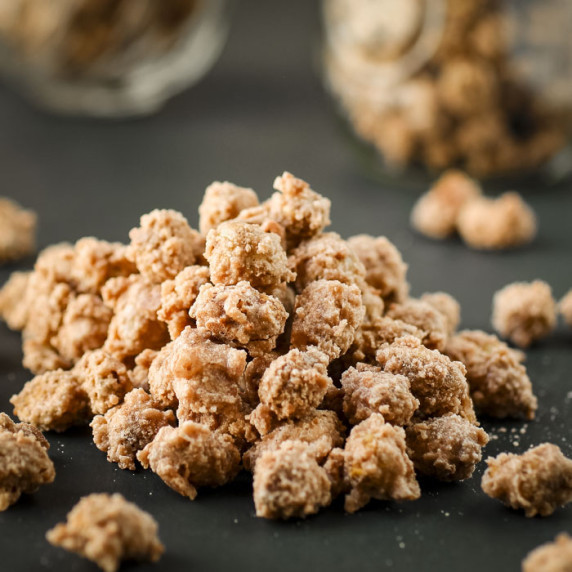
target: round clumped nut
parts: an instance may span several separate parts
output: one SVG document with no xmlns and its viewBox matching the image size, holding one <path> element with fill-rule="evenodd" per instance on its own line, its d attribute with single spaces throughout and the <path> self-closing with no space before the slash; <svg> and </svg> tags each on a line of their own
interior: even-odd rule
<svg viewBox="0 0 572 572">
<path fill-rule="evenodd" d="M 485 431 L 459 416 L 454 414 L 450 414 L 442 417 L 433 418 L 410 425 L 406 430 L 406 437 L 409 456 L 413 462 L 416 470 L 422 474 L 434 477 L 443 481 L 458 481 L 467 479 L 473 474 L 475 467 L 482 457 L 482 448 L 488 443 L 488 437 Z"/>
<path fill-rule="evenodd" d="M 404 262 L 398 249 L 385 237 L 374 237 L 363 234 L 349 238 L 348 243 L 365 267 L 366 273 L 365 279 L 367 283 L 377 289 L 386 303 L 401 302 L 407 298 L 409 290 L 409 285 L 406 280 L 407 266 Z"/>
<path fill-rule="evenodd" d="M 472 248 L 485 250 L 502 249 L 520 246 L 532 241 L 537 231 L 536 217 L 532 210 L 517 193 L 509 192 L 496 199 L 481 197 L 470 201 L 460 211 L 457 224 L 458 230 L 464 241 Z"/>
<path fill-rule="evenodd" d="M 492 325 L 499 334 L 522 348 L 526 348 L 536 341 L 545 337 L 550 334 L 556 325 L 557 311 L 557 306 L 550 287 L 547 283 L 540 280 L 536 280 L 530 283 L 522 282 L 511 283 L 494 294 L 493 303 Z"/>
<path fill-rule="evenodd" d="M 561 300 L 559 303 L 559 310 L 563 317 L 567 325 L 572 327 L 572 288 Z"/>
<path fill-rule="evenodd" d="M 439 239 L 445 238 L 451 235 L 456 231 L 459 212 L 465 204 L 481 195 L 481 188 L 476 182 L 460 171 L 450 170 L 441 176 L 429 191 L 420 197 L 413 208 L 411 215 L 411 224 L 419 232 L 429 237 Z"/>
<path fill-rule="evenodd" d="M 190 227 L 185 217 L 177 211 L 156 209 L 151 212 L 142 216 L 140 222 L 140 227 L 134 228 L 130 231 L 129 235 L 131 242 L 127 250 L 127 257 L 136 264 L 138 271 L 151 282 L 161 283 L 165 280 L 172 279 L 187 266 L 191 265 L 195 262 L 200 235 Z"/>
<path fill-rule="evenodd" d="M 268 450 L 259 457 L 255 466 L 253 483 L 254 499 L 257 516 L 272 519 L 287 519 L 293 517 L 304 517 L 317 512 L 322 507 L 329 505 L 332 499 L 330 479 L 325 469 L 319 465 L 309 444 L 299 441 L 286 440 L 274 450 Z"/>
<path fill-rule="evenodd" d="M 242 281 L 250 282 L 252 287 L 268 293 L 282 284 L 294 280 L 296 276 L 288 269 L 286 253 L 282 247 L 280 238 L 277 234 L 270 232 L 264 232 L 259 225 L 246 223 L 238 221 L 226 221 L 210 231 L 207 236 L 205 256 L 210 265 L 211 281 L 216 285 L 234 285 Z"/>
<path fill-rule="evenodd" d="M 488 468 L 484 474 L 481 483 L 483 491 L 489 496 L 498 499 L 506 505 L 514 509 L 523 509 L 527 517 L 551 515 L 556 509 L 572 501 L 572 460 L 564 456 L 558 446 L 545 442 L 521 455 L 503 453 L 494 458 L 487 458 Z"/>
<path fill-rule="evenodd" d="M 448 334 L 453 335 L 458 328 L 461 318 L 461 307 L 457 300 L 450 295 L 444 292 L 435 292 L 433 293 L 425 293 L 420 297 L 420 301 L 428 303 L 441 313 L 446 318 Z"/>
<path fill-rule="evenodd" d="M 467 379 L 475 407 L 480 413 L 496 418 L 522 418 L 530 420 L 534 419 L 537 406 L 537 400 L 533 392 L 532 384 L 522 363 L 523 357 L 522 353 L 510 348 L 495 336 L 478 330 L 473 331 L 465 330 L 449 339 L 445 352 L 451 359 L 462 362 L 467 370 Z"/>
<path fill-rule="evenodd" d="M 569 572 L 572 568 L 572 538 L 566 533 L 561 533 L 556 538 L 554 542 L 543 544 L 528 554 L 522 565 L 522 572 Z"/>
<path fill-rule="evenodd" d="M 199 229 L 202 234 L 206 236 L 211 229 L 216 227 L 223 222 L 236 218 L 243 210 L 258 206 L 259 202 L 257 195 L 254 190 L 237 186 L 227 181 L 223 182 L 215 181 L 206 188 L 202 202 L 199 208 Z"/>
</svg>

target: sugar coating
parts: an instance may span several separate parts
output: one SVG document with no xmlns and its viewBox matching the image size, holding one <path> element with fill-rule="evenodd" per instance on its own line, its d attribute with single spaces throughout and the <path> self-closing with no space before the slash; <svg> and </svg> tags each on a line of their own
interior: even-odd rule
<svg viewBox="0 0 572 572">
<path fill-rule="evenodd" d="M 345 429 L 335 412 L 329 411 L 315 410 L 302 419 L 289 421 L 281 424 L 265 435 L 243 454 L 243 462 L 246 470 L 253 470 L 258 458 L 266 451 L 275 449 L 283 442 L 289 440 L 301 441 L 311 444 L 318 461 L 323 461 L 334 447 L 343 446 Z"/>
<path fill-rule="evenodd" d="M 17 203 L 7 198 L 0 197 L 0 264 L 4 262 L 16 260 L 24 257 L 32 253 L 35 248 L 35 244 L 37 217 L 33 211 L 24 209 Z"/>
<path fill-rule="evenodd" d="M 438 310 L 431 304 L 427 302 L 411 298 L 399 304 L 392 304 L 387 311 L 386 316 L 393 319 L 402 321 L 412 325 L 422 332 L 423 336 L 421 340 L 423 344 L 428 348 L 442 350 L 444 349 L 450 328 L 448 319 L 442 312 Z"/>
<path fill-rule="evenodd" d="M 178 273 L 174 279 L 164 281 L 161 285 L 161 305 L 157 314 L 158 318 L 166 323 L 168 328 L 171 339 L 174 340 L 187 326 L 194 325 L 192 320 L 189 315 L 189 310 L 194 303 L 201 287 L 209 281 L 209 267 L 194 265 L 186 268 Z"/>
<path fill-rule="evenodd" d="M 128 375 L 133 387 L 144 389 L 147 393 L 149 390 L 149 370 L 153 362 L 159 353 L 155 350 L 146 349 L 137 356 L 135 358 L 135 364 L 132 370 L 128 370 Z"/>
<path fill-rule="evenodd" d="M 2 423 L 0 427 L 0 512 L 5 510 L 17 501 L 22 494 L 32 494 L 42 485 L 53 482 L 55 478 L 55 471 L 54 466 L 47 453 L 48 445 L 43 436 L 36 434 L 33 429 L 23 424 L 12 426 L 3 419 L 0 419 Z"/>
<path fill-rule="evenodd" d="M 410 336 L 416 337 L 420 340 L 424 338 L 424 333 L 413 325 L 385 316 L 383 317 L 376 317 L 369 321 L 364 320 L 358 329 L 353 342 L 347 354 L 344 358 L 348 363 L 354 365 L 359 362 L 376 363 L 376 354 L 379 348 L 385 344 L 391 344 L 401 337 Z"/>
<path fill-rule="evenodd" d="M 153 440 L 155 436 L 162 427 L 175 424 L 175 414 L 171 411 L 162 411 L 156 402 L 142 389 L 134 389 L 125 395 L 125 399 L 121 405 L 109 409 L 104 415 L 98 415 L 94 417 L 90 425 L 92 429 L 94 443 L 101 451 L 106 452 L 108 461 L 118 463 L 120 468 L 125 469 L 135 470 L 135 463 L 136 453 L 142 449 Z"/>
<path fill-rule="evenodd" d="M 289 246 L 295 246 L 301 242 L 315 236 L 331 223 L 330 218 L 330 212 L 331 204 L 330 200 L 322 196 L 311 189 L 308 183 L 295 177 L 290 172 L 285 172 L 280 176 L 276 178 L 273 185 L 277 192 L 273 194 L 268 202 L 269 213 L 270 217 L 281 225 L 286 230 L 286 239 Z"/>
<path fill-rule="evenodd" d="M 223 222 L 236 218 L 243 210 L 258 206 L 259 202 L 257 195 L 252 189 L 241 187 L 229 182 L 221 182 L 215 181 L 207 187 L 201 204 L 199 207 L 199 229 L 202 234 L 206 236 L 209 230 L 216 227 Z"/>
<path fill-rule="evenodd" d="M 406 438 L 408 453 L 417 471 L 422 474 L 436 478 L 442 481 L 458 481 L 467 479 L 472 475 L 476 466 L 482 458 L 482 448 L 488 443 L 488 437 L 485 431 L 456 414 L 449 414 L 444 416 L 430 419 L 412 424 L 406 430 Z"/>
<path fill-rule="evenodd" d="M 536 280 L 530 283 L 516 282 L 508 285 L 495 293 L 493 300 L 492 324 L 496 331 L 502 336 L 509 339 L 518 346 L 525 348 L 529 346 L 534 342 L 545 337 L 555 328 L 557 316 L 557 306 L 550 287 L 545 281 Z"/>
<path fill-rule="evenodd" d="M 91 418 L 91 414 L 88 396 L 80 381 L 74 373 L 58 369 L 35 376 L 31 381 L 27 382 L 19 393 L 11 397 L 10 401 L 14 407 L 14 414 L 21 420 L 32 424 L 42 430 L 50 430 L 62 432 L 73 426 L 87 424 Z"/>
<path fill-rule="evenodd" d="M 296 274 L 295 286 L 298 292 L 302 291 L 309 283 L 319 279 L 336 280 L 348 284 L 358 284 L 363 281 L 365 274 L 365 268 L 357 256 L 347 243 L 337 233 L 329 232 L 317 235 L 309 240 L 304 241 L 292 251 L 289 257 L 289 266 Z"/>
<path fill-rule="evenodd" d="M 530 242 L 534 239 L 537 231 L 536 217 L 532 210 L 517 193 L 510 192 L 502 195 L 496 199 L 482 197 L 472 200 L 463 206 L 459 214 L 457 223 L 458 231 L 465 242 L 472 248 L 485 250 L 504 249 L 520 246 Z"/>
<path fill-rule="evenodd" d="M 459 325 L 461 317 L 461 310 L 459 302 L 449 294 L 444 292 L 435 292 L 433 293 L 425 293 L 418 299 L 422 302 L 428 303 L 445 317 L 448 335 L 453 335 L 457 329 Z"/>
<path fill-rule="evenodd" d="M 278 336 L 283 332 L 288 315 L 283 305 L 276 297 L 259 292 L 246 281 L 241 281 L 234 285 L 229 286 L 205 284 L 201 287 L 195 302 L 189 312 L 190 317 L 196 320 L 197 327 L 209 330 L 215 339 L 233 346 L 246 349 L 251 356 L 263 355 L 275 348 Z"/>
<path fill-rule="evenodd" d="M 405 337 L 397 340 L 393 344 L 382 347 L 377 354 L 377 359 L 379 363 L 386 372 L 403 375 L 409 379 L 412 393 L 420 401 L 419 414 L 426 417 L 440 416 L 450 413 L 456 413 L 472 422 L 476 421 L 472 401 L 469 395 L 469 388 L 465 376 L 466 371 L 465 366 L 461 363 L 450 359 L 436 350 L 430 350 L 423 346 L 417 338 L 411 337 Z"/>
<path fill-rule="evenodd" d="M 292 281 L 296 276 L 288 269 L 286 253 L 277 234 L 270 232 L 265 232 L 259 225 L 246 223 L 238 221 L 228 221 L 209 231 L 206 241 L 205 256 L 210 266 L 211 281 L 216 285 L 234 285 L 241 281 L 248 281 L 253 288 L 269 293 L 275 288 L 286 282 Z"/>
<path fill-rule="evenodd" d="M 52 343 L 62 358 L 73 363 L 80 359 L 85 352 L 99 348 L 104 344 L 108 334 L 108 330 L 113 314 L 112 310 L 104 304 L 103 300 L 99 296 L 92 294 L 82 294 L 70 300 L 63 314 L 61 325 Z"/>
<path fill-rule="evenodd" d="M 527 517 L 551 515 L 556 509 L 572 501 L 572 460 L 564 456 L 558 446 L 548 443 L 544 443 L 520 455 L 502 453 L 496 457 L 487 459 L 488 468 L 484 474 L 481 483 L 483 491 L 490 497 L 498 499 L 511 508 L 524 510 Z"/>
<path fill-rule="evenodd" d="M 28 318 L 27 290 L 31 275 L 31 272 L 13 272 L 7 281 L 0 290 L 0 319 L 4 320 L 9 328 L 13 330 L 20 331 L 24 329 Z"/>
<path fill-rule="evenodd" d="M 294 517 L 304 517 L 317 512 L 322 507 L 329 505 L 332 499 L 330 479 L 325 469 L 319 465 L 309 445 L 301 441 L 286 440 L 277 449 L 264 452 L 258 459 L 254 472 L 253 484 L 254 500 L 257 516 L 270 519 L 286 519 Z"/>
<path fill-rule="evenodd" d="M 381 414 L 386 422 L 396 425 L 403 426 L 408 423 L 419 406 L 419 402 L 411 393 L 409 379 L 402 375 L 396 375 L 382 371 L 379 367 L 358 363 L 355 367 L 351 367 L 342 374 L 341 381 L 343 392 L 343 410 L 349 422 L 353 425 L 360 423 L 375 413 Z"/>
<path fill-rule="evenodd" d="M 180 494 L 194 500 L 197 495 L 197 487 L 207 486 L 212 487 L 220 486 L 234 479 L 239 470 L 240 454 L 231 437 L 218 432 L 214 432 L 203 425 L 186 420 L 178 428 L 167 426 L 160 429 L 153 441 L 136 455 L 145 469 L 149 467 L 171 488 Z"/>
<path fill-rule="evenodd" d="M 132 390 L 132 384 L 125 365 L 114 357 L 103 350 L 95 350 L 90 352 L 86 352 L 73 369 L 73 373 L 80 381 L 84 390 L 88 396 L 90 408 L 93 414 L 103 415 L 110 409 L 121 402 L 125 394 Z"/>
<path fill-rule="evenodd" d="M 194 264 L 200 249 L 201 239 L 199 233 L 191 228 L 183 215 L 177 211 L 156 209 L 142 216 L 140 220 L 140 227 L 133 228 L 129 234 L 131 241 L 127 251 L 128 258 L 133 261 L 141 274 L 151 282 L 161 283 L 165 280 L 173 278 L 187 266 Z"/>
<path fill-rule="evenodd" d="M 70 272 L 70 278 L 76 290 L 83 293 L 98 294 L 107 280 L 114 277 L 127 276 L 137 271 L 134 263 L 127 258 L 127 247 L 119 243 L 111 243 L 91 237 L 86 237 L 77 241 L 74 247 L 74 254 Z"/>
<path fill-rule="evenodd" d="M 169 338 L 166 324 L 159 319 L 157 314 L 161 306 L 161 285 L 149 283 L 139 275 L 126 278 L 114 278 L 108 281 L 103 288 L 102 293 L 104 302 L 114 310 L 114 315 L 109 326 L 107 338 L 103 347 L 106 351 L 120 360 L 134 357 L 146 349 L 159 349 L 167 342 Z"/>
<path fill-rule="evenodd" d="M 332 384 L 332 380 L 327 376 L 328 357 L 318 350 L 311 348 L 304 352 L 294 348 L 285 355 L 279 357 L 271 363 L 262 376 L 258 390 L 260 402 L 268 407 L 280 420 L 307 415 L 321 403 L 328 389 Z"/>
<path fill-rule="evenodd" d="M 260 402 L 258 394 L 258 390 L 262 377 L 271 363 L 281 355 L 275 350 L 264 355 L 253 358 L 247 365 L 243 375 L 239 381 L 239 389 L 241 397 L 250 407 L 255 408 Z"/>
<path fill-rule="evenodd" d="M 346 442 L 344 452 L 344 477 L 349 491 L 345 498 L 345 510 L 351 513 L 355 512 L 367 504 L 371 499 L 390 500 L 414 500 L 420 497 L 420 489 L 416 479 L 413 465 L 407 455 L 404 430 L 384 422 L 383 418 L 379 413 L 374 413 L 364 421 L 353 427 Z"/>
<path fill-rule="evenodd" d="M 298 349 L 305 350 L 313 346 L 317 348 L 328 356 L 331 360 L 339 357 L 348 350 L 353 341 L 357 330 L 362 321 L 365 312 L 359 287 L 342 283 L 336 280 L 318 280 L 310 283 L 296 299 L 291 337 L 291 346 Z"/>
<path fill-rule="evenodd" d="M 46 534 L 47 540 L 52 544 L 91 560 L 106 572 L 116 572 L 122 560 L 133 560 L 157 562 L 165 549 L 157 536 L 158 526 L 153 517 L 117 493 L 111 495 L 102 493 L 89 495 L 81 498 L 68 514 L 66 522 L 58 524 Z"/>
<path fill-rule="evenodd" d="M 560 300 L 558 307 L 559 311 L 563 316 L 565 321 L 568 326 L 572 326 L 572 289 Z M 2 313 L 2 292 L 0 292 L 0 316 Z"/>
<path fill-rule="evenodd" d="M 62 358 L 54 348 L 49 345 L 38 341 L 32 338 L 27 340 L 24 336 L 22 345 L 23 355 L 23 360 L 22 365 L 33 373 L 37 374 L 50 372 L 57 369 L 69 369 L 72 364 Z"/>
<path fill-rule="evenodd" d="M 468 202 L 481 195 L 480 185 L 460 171 L 448 170 L 434 184 L 428 192 L 421 196 L 415 204 L 411 214 L 411 224 L 419 232 L 429 237 L 439 239 L 445 238 L 455 232 L 458 215 L 462 207 Z"/>
<path fill-rule="evenodd" d="M 522 563 L 522 572 L 569 572 L 572 568 L 572 538 L 566 533 L 560 533 L 553 542 L 546 543 L 538 547 L 529 553 Z"/>
<path fill-rule="evenodd" d="M 348 244 L 354 251 L 365 267 L 366 272 L 365 281 L 378 290 L 386 303 L 401 302 L 407 298 L 409 290 L 409 285 L 406 279 L 407 267 L 397 249 L 387 238 L 382 236 L 377 238 L 363 234 L 348 238 Z"/>
<path fill-rule="evenodd" d="M 50 444 L 39 429 L 35 426 L 29 423 L 24 422 L 20 423 L 15 422 L 5 413 L 0 412 L 0 432 L 8 432 L 14 434 L 21 433 L 26 436 L 37 440 L 41 446 L 48 450 L 50 449 Z"/>
<path fill-rule="evenodd" d="M 537 400 L 533 392 L 532 385 L 522 361 L 521 353 L 513 350 L 495 336 L 476 330 L 465 330 L 450 338 L 447 344 L 446 353 L 451 359 L 459 361 L 465 365 L 472 398 L 477 411 L 489 416 L 499 418 L 512 417 L 533 420 L 537 406 Z"/>
</svg>

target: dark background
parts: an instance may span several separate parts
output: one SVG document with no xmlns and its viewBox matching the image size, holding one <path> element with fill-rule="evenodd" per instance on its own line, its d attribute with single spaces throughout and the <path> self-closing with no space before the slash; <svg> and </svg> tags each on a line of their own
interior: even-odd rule
<svg viewBox="0 0 572 572">
<path fill-rule="evenodd" d="M 535 243 L 526 249 L 498 254 L 471 252 L 456 240 L 438 243 L 418 237 L 408 227 L 408 216 L 416 194 L 364 178 L 342 134 L 319 76 L 319 11 L 317 2 L 246 0 L 238 5 L 226 51 L 211 73 L 197 86 L 170 102 L 159 114 L 145 119 L 110 122 L 56 118 L 34 110 L 5 87 L 0 87 L 0 194 L 12 197 L 40 214 L 39 246 L 89 235 L 123 242 L 141 214 L 159 206 L 181 210 L 195 226 L 197 209 L 205 186 L 216 178 L 255 188 L 262 198 L 268 198 L 274 177 L 286 169 L 309 181 L 317 191 L 333 199 L 332 228 L 346 237 L 359 232 L 387 235 L 400 248 L 408 264 L 413 296 L 432 290 L 447 290 L 461 301 L 464 327 L 488 329 L 492 293 L 510 281 L 541 278 L 549 282 L 559 298 L 572 286 L 571 245 L 572 185 L 528 190 L 525 195 L 538 214 L 541 233 Z M 202 490 L 194 503 L 169 490 L 153 473 L 121 471 L 94 447 L 88 430 L 49 436 L 57 480 L 0 515 L 0 570 L 10 572 L 45 570 L 95 571 L 95 566 L 46 543 L 44 532 L 63 518 L 82 495 L 98 491 L 119 491 L 157 518 L 166 553 L 158 565 L 140 565 L 136 570 L 465 570 L 519 570 L 521 559 L 535 546 L 572 527 L 572 508 L 560 510 L 549 518 L 527 519 L 485 496 L 480 490 L 481 466 L 471 481 L 447 486 L 423 481 L 423 496 L 419 501 L 400 504 L 374 502 L 355 515 L 344 515 L 340 501 L 306 521 L 277 523 L 256 519 L 247 475 L 221 490 Z M 559 444 L 566 455 L 572 455 L 571 333 L 561 326 L 555 334 L 528 352 L 528 369 L 540 402 L 538 417 L 533 423 L 499 422 L 483 424 L 494 435 L 485 452 L 494 455 L 501 451 L 521 452 L 546 440 Z M 21 366 L 20 337 L 0 324 L 0 410 L 12 412 L 8 399 L 31 377 Z M 31 267 L 32 260 L 0 269 L 1 284 L 13 269 Z"/>
</svg>

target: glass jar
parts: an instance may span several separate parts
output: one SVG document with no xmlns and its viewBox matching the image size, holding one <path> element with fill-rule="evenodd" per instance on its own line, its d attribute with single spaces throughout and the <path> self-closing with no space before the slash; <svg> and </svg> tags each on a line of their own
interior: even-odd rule
<svg viewBox="0 0 572 572">
<path fill-rule="evenodd" d="M 572 170 L 572 156 L 569 146 L 572 113 L 572 3 L 567 0 L 323 0 L 325 79 L 351 129 L 376 152 L 377 162 L 387 172 L 431 176 L 450 167 L 460 168 L 481 179 L 514 178 L 541 172 L 557 179 Z"/>
<path fill-rule="evenodd" d="M 200 79 L 217 59 L 225 42 L 229 23 L 229 0 L 0 0 L 0 71 L 27 95 L 41 105 L 60 112 L 101 116 L 122 116 L 148 113 L 156 109 L 169 97 Z"/>
</svg>

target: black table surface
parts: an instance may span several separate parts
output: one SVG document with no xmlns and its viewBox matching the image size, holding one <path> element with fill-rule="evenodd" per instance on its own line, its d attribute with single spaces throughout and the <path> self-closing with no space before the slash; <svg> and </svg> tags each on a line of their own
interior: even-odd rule
<svg viewBox="0 0 572 572">
<path fill-rule="evenodd" d="M 572 185 L 532 189 L 525 194 L 539 216 L 540 234 L 532 246 L 516 251 L 492 254 L 469 251 L 457 240 L 435 243 L 412 233 L 407 219 L 416 194 L 365 178 L 345 142 L 317 72 L 319 45 L 319 12 L 317 3 L 300 0 L 281 3 L 245 0 L 235 12 L 230 38 L 222 58 L 203 81 L 150 118 L 109 122 L 54 117 L 35 110 L 5 87 L 0 87 L 0 192 L 39 212 L 39 246 L 90 235 L 123 242 L 141 214 L 157 207 L 180 209 L 195 226 L 202 193 L 211 180 L 227 180 L 255 188 L 263 199 L 270 195 L 273 178 L 286 169 L 308 180 L 314 188 L 332 199 L 332 228 L 346 237 L 361 232 L 386 235 L 400 248 L 408 264 L 413 295 L 436 290 L 447 290 L 462 303 L 462 327 L 489 329 L 492 293 L 511 281 L 541 278 L 549 282 L 558 298 L 572 286 L 571 245 Z M 339 500 L 313 518 L 283 523 L 255 518 L 249 476 L 243 475 L 231 485 L 215 490 L 202 490 L 194 503 L 169 490 L 153 473 L 121 471 L 94 447 L 88 429 L 48 435 L 57 474 L 55 482 L 0 514 L 0 571 L 9 572 L 44 570 L 95 571 L 93 564 L 49 545 L 44 538 L 46 530 L 61 520 L 83 494 L 118 491 L 156 517 L 167 550 L 158 565 L 138 564 L 137 570 L 465 570 L 518 570 L 525 553 L 564 530 L 572 531 L 572 507 L 560 509 L 552 517 L 527 519 L 485 496 L 480 489 L 481 465 L 471 480 L 454 486 L 423 482 L 421 500 L 401 504 L 373 502 L 355 515 L 345 515 Z M 484 422 L 493 437 L 485 453 L 520 452 L 544 441 L 554 442 L 572 456 L 572 355 L 572 333 L 563 327 L 528 352 L 528 369 L 540 402 L 535 422 Z M 0 324 L 0 410 L 13 412 L 8 399 L 32 376 L 21 367 L 20 337 Z M 32 267 L 32 259 L 0 270 L 0 284 L 12 270 Z"/>
</svg>

